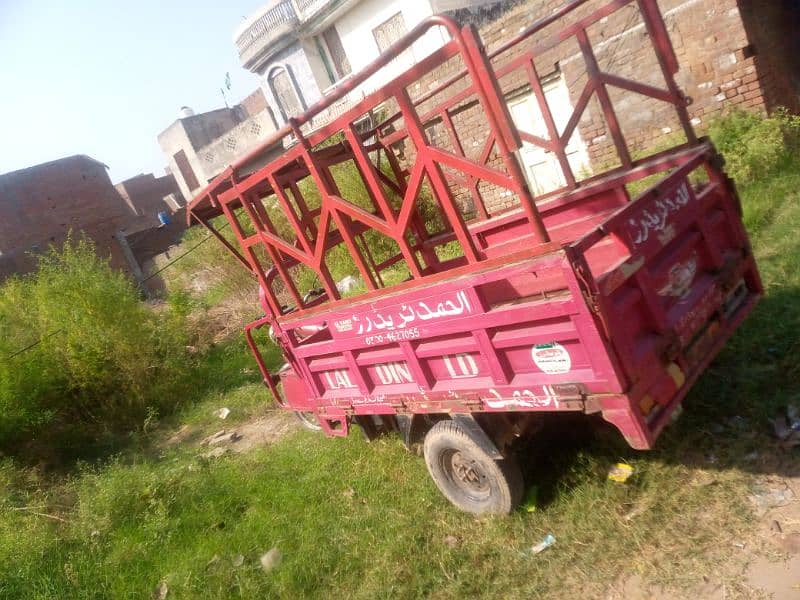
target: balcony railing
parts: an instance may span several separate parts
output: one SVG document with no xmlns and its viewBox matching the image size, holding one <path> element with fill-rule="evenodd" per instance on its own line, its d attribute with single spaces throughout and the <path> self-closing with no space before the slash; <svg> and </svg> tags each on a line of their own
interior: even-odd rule
<svg viewBox="0 0 800 600">
<path fill-rule="evenodd" d="M 262 47 L 270 44 L 282 34 L 289 31 L 300 21 L 293 3 L 289 0 L 284 0 L 270 8 L 249 25 L 236 39 L 236 43 L 240 58 L 245 65 Z"/>
<path fill-rule="evenodd" d="M 349 4 L 351 0 L 282 0 L 271 5 L 236 36 L 235 41 L 241 62 L 245 68 L 250 69 L 263 58 L 263 51 L 270 52 L 270 47 L 283 37 L 296 31 L 299 25 L 306 25 L 313 21 L 314 17 L 318 17 L 333 9 L 342 8 Z"/>
<path fill-rule="evenodd" d="M 303 20 L 307 20 L 318 12 L 324 7 L 330 3 L 330 0 L 295 0 L 295 4 L 298 13 Z"/>
</svg>

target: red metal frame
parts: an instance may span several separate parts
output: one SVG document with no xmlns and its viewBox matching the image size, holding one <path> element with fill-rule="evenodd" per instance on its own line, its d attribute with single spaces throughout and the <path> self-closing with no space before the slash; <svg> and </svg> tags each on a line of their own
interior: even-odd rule
<svg viewBox="0 0 800 600">
<path fill-rule="evenodd" d="M 533 38 L 573 15 L 592 0 L 575 0 L 487 54 L 475 30 L 439 16 L 426 20 L 374 62 L 216 178 L 189 206 L 188 216 L 208 227 L 259 279 L 266 316 L 244 330 L 267 385 L 283 407 L 316 412 L 328 434 L 346 435 L 348 415 L 370 414 L 579 410 L 602 412 L 636 448 L 649 448 L 669 415 L 713 355 L 755 303 L 762 290 L 731 183 L 717 168 L 714 149 L 695 138 L 686 109 L 688 102 L 674 80 L 678 64 L 655 0 L 611 0 L 538 42 Z M 666 88 L 626 79 L 599 69 L 588 28 L 634 2 L 656 50 Z M 634 161 L 607 89 L 612 86 L 672 105 L 688 144 Z M 577 44 L 588 77 L 565 128 L 559 133 L 536 68 L 536 57 L 568 41 Z M 621 166 L 579 182 L 568 161 L 567 148 L 592 97 L 597 98 Z M 445 28 L 451 40 L 407 71 L 361 99 L 332 122 L 310 131 L 314 118 L 365 82 L 434 26 Z M 556 154 L 566 186 L 533 199 L 516 154 L 524 141 Z M 500 80 L 509 77 L 535 96 L 550 139 L 517 129 L 511 119 Z M 327 259 L 344 247 L 368 291 L 355 298 L 342 298 Z M 277 376 L 268 373 L 251 331 L 268 323 L 290 364 Z M 486 124 L 476 157 L 465 149 L 461 113 L 480 109 Z M 518 199 L 518 208 L 492 212 L 480 189 L 490 186 Z M 625 185 L 656 173 L 669 173 L 659 184 L 632 202 Z M 450 64 L 460 66 L 456 74 L 415 96 L 410 91 Z M 211 218 L 225 214 L 241 249 L 241 254 L 215 231 Z M 322 289 L 314 294 L 298 286 L 300 268 L 311 269 Z M 378 255 L 366 238 L 381 235 L 398 249 L 392 255 Z M 361 180 L 354 189 L 344 189 L 335 175 L 345 166 Z M 408 280 L 387 287 L 385 273 L 405 267 Z M 430 232 L 422 209 L 439 212 L 440 229 Z M 668 286 L 681 284 L 683 277 L 697 283 L 682 298 Z M 457 185 L 468 191 L 472 210 L 453 196 Z M 379 119 L 368 131 L 359 131 L 357 124 L 367 114 Z M 709 181 L 695 186 L 687 178 L 701 168 Z M 284 149 L 264 166 L 252 168 L 278 146 Z M 445 250 L 459 249 L 459 256 L 439 256 Z"/>
<path fill-rule="evenodd" d="M 491 217 L 476 188 L 480 180 L 501 186 L 518 198 L 539 243 L 550 240 L 514 154 L 525 141 L 557 154 L 569 191 L 580 187 L 567 160 L 566 149 L 592 97 L 597 96 L 624 170 L 635 166 L 620 129 L 607 88 L 611 85 L 674 105 L 689 143 L 697 142 L 686 111 L 687 100 L 673 80 L 678 66 L 659 10 L 652 0 L 637 0 L 644 24 L 655 44 L 667 89 L 661 89 L 600 71 L 587 32 L 589 27 L 635 0 L 614 0 L 540 43 L 530 44 L 531 38 L 589 1 L 577 0 L 530 27 L 487 55 L 473 28 L 460 29 L 453 20 L 438 15 L 423 22 L 377 60 L 277 132 L 261 146 L 216 178 L 190 205 L 189 216 L 209 227 L 208 216 L 222 212 L 231 220 L 249 266 L 261 280 L 262 286 L 272 293 L 252 247 L 261 243 L 298 308 L 304 304 L 283 264 L 288 257 L 315 269 L 330 299 L 338 298 L 334 283 L 323 261 L 328 250 L 342 241 L 346 244 L 368 289 L 378 289 L 380 277 L 357 244 L 358 235 L 370 228 L 394 239 L 415 280 L 425 276 L 415 252 L 421 248 L 408 243 L 409 232 L 424 240 L 424 230 L 415 211 L 424 177 L 428 178 L 444 215 L 469 264 L 485 259 L 474 246 L 462 213 L 454 203 L 447 179 L 467 184 L 480 219 Z M 536 70 L 535 57 L 574 37 L 579 43 L 588 79 L 566 127 L 559 135 Z M 331 105 L 352 92 L 432 27 L 444 27 L 452 37 L 450 42 L 391 83 L 368 96 L 331 123 L 306 136 L 302 128 Z M 513 127 L 497 80 L 519 70 L 524 72 L 527 85 L 535 95 L 548 129 L 549 141 Z M 468 159 L 453 125 L 452 110 L 462 108 L 471 97 L 480 104 L 490 127 L 478 161 Z M 355 161 L 375 206 L 372 212 L 356 206 L 340 196 L 328 169 L 345 161 Z M 295 244 L 279 238 L 263 211 L 257 210 L 253 195 L 276 196 L 296 232 Z M 458 55 L 465 69 L 412 101 L 407 90 L 411 84 Z M 306 210 L 298 215 L 285 196 L 289 185 L 294 198 L 300 197 L 295 182 L 304 175 L 310 176 L 324 197 L 318 215 Z M 252 174 L 240 175 L 244 168 L 277 143 L 292 137 L 297 141 L 282 156 Z M 365 134 L 357 134 L 354 123 L 363 115 L 386 105 L 391 100 L 399 109 Z M 424 126 L 437 120 L 444 124 L 456 152 L 449 152 L 428 142 Z M 392 147 L 407 140 L 415 146 L 417 161 L 405 180 Z M 394 172 L 395 180 L 376 170 L 368 155 L 376 151 L 385 155 Z M 234 217 L 234 210 L 242 206 L 256 227 L 256 234 L 247 236 Z M 402 210 L 396 211 L 390 206 L 382 185 L 393 187 L 403 195 Z M 345 139 L 338 152 L 316 152 L 314 148 L 338 134 Z M 421 114 L 417 109 L 461 83 L 461 88 Z M 306 235 L 306 224 L 318 217 L 320 235 Z M 502 169 L 490 167 L 489 156 L 494 148 L 502 162 Z M 324 231 L 332 221 L 338 232 L 330 240 Z M 280 303 L 270 297 L 270 310 L 280 315 Z M 537 201 L 562 194 L 565 190 L 556 190 Z M 513 50 L 512 59 L 500 61 Z M 364 143 L 377 137 L 377 143 Z M 393 128 L 401 120 L 404 126 Z"/>
</svg>

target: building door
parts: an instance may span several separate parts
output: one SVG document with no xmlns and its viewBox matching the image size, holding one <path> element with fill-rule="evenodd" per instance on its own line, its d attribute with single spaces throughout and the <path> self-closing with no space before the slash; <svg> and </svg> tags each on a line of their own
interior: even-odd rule
<svg viewBox="0 0 800 600">
<path fill-rule="evenodd" d="M 182 149 L 172 156 L 178 168 L 180 174 L 187 188 L 190 192 L 193 191 L 199 187 L 199 182 L 183 149 Z"/>
<path fill-rule="evenodd" d="M 296 88 L 289 73 L 286 68 L 281 67 L 274 70 L 269 77 L 269 84 L 285 123 L 290 118 L 298 115 L 304 111 L 299 97 L 299 92 Z"/>
<path fill-rule="evenodd" d="M 335 83 L 351 73 L 351 66 L 335 26 L 331 26 L 322 33 L 322 37 L 324 42 L 324 47 L 327 51 L 333 72 L 331 74 L 331 83 Z"/>
<path fill-rule="evenodd" d="M 519 154 L 530 188 L 534 195 L 541 195 L 560 188 L 567 184 L 557 157 L 554 153 L 524 141 Z M 535 95 L 532 93 L 508 103 L 512 119 L 519 130 L 548 140 L 547 128 Z M 558 131 L 562 132 L 568 122 L 573 110 L 567 86 L 562 76 L 544 84 L 544 93 Z M 567 146 L 567 159 L 577 179 L 591 171 L 585 144 L 577 128 Z"/>
</svg>

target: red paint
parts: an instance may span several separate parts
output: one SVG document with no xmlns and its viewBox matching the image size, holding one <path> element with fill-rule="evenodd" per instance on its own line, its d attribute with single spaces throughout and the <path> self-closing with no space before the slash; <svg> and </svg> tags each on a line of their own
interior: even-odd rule
<svg viewBox="0 0 800 600">
<path fill-rule="evenodd" d="M 634 0 L 614 0 L 543 41 L 530 41 L 544 28 L 585 3 L 577 0 L 487 55 L 475 31 L 444 17 L 429 18 L 380 58 L 279 132 L 266 145 L 229 168 L 190 204 L 189 215 L 211 228 L 210 218 L 222 214 L 230 221 L 244 260 L 261 284 L 261 303 L 267 316 L 245 328 L 247 339 L 269 388 L 284 409 L 316 412 L 329 435 L 346 435 L 351 415 L 460 412 L 600 411 L 637 448 L 649 448 L 696 378 L 754 306 L 762 291 L 732 184 L 718 168 L 714 148 L 696 141 L 686 113 L 686 99 L 674 82 L 677 63 L 655 0 L 638 0 L 644 23 L 657 50 L 666 90 L 601 72 L 586 29 Z M 639 161 L 632 159 L 606 88 L 611 85 L 674 105 L 689 144 Z M 558 135 L 534 65 L 535 56 L 565 41 L 576 43 L 587 70 L 587 84 L 564 131 Z M 578 183 L 567 162 L 566 147 L 593 95 L 597 98 L 623 167 Z M 306 131 L 313 118 L 355 88 L 433 26 L 445 27 L 452 41 L 318 130 Z M 497 80 L 516 71 L 526 78 L 540 106 L 549 140 L 515 129 Z M 533 200 L 516 156 L 522 139 L 556 153 L 566 187 Z M 336 247 L 346 248 L 368 291 L 342 299 L 325 260 Z M 476 153 L 460 142 L 456 109 L 465 102 L 475 103 L 486 117 L 487 136 Z M 268 373 L 250 331 L 269 324 L 288 362 L 276 376 Z M 456 56 L 465 70 L 415 98 L 410 95 L 418 81 Z M 480 181 L 518 199 L 518 208 L 492 215 L 478 192 Z M 338 185 L 334 172 L 343 162 L 362 176 L 365 196 L 355 203 Z M 398 253 L 378 264 L 363 238 L 370 230 L 394 241 Z M 430 233 L 418 208 L 425 188 L 445 224 L 442 231 Z M 322 293 L 305 296 L 291 277 L 299 264 L 316 273 Z M 661 182 L 633 200 L 624 185 L 654 174 L 663 174 Z M 474 216 L 467 215 L 452 195 L 452 184 L 462 184 L 474 204 Z M 387 268 L 405 263 L 410 278 L 385 288 Z M 260 168 L 248 167 L 278 141 L 287 150 Z M 367 112 L 384 116 L 369 132 L 359 134 L 355 123 Z M 266 206 L 279 206 L 293 235 L 277 228 Z M 300 191 L 302 180 L 312 181 L 322 198 L 318 207 Z M 430 129 L 439 125 L 450 146 L 434 145 Z M 699 168 L 706 172 L 709 182 L 695 187 L 688 176 Z M 436 254 L 456 242 L 462 255 L 447 260 Z"/>
</svg>

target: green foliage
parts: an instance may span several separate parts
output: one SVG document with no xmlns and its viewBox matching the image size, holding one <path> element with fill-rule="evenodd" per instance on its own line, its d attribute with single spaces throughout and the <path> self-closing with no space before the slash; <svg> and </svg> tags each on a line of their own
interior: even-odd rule
<svg viewBox="0 0 800 600">
<path fill-rule="evenodd" d="M 158 316 L 140 301 L 135 287 L 124 275 L 113 270 L 96 255 L 91 241 L 69 239 L 61 250 L 52 249 L 40 258 L 38 272 L 23 278 L 13 278 L 0 286 L 0 446 L 7 447 L 38 435 L 42 443 L 56 431 L 71 433 L 126 430 L 140 426 L 149 415 L 169 409 L 176 401 L 182 379 L 189 365 L 185 352 L 185 311 L 166 311 Z M 11 355 L 30 344 L 37 344 L 16 356 Z"/>
<path fill-rule="evenodd" d="M 534 513 L 519 511 L 510 517 L 480 519 L 455 511 L 436 489 L 419 457 L 405 451 L 397 437 L 367 443 L 358 435 L 336 440 L 299 432 L 268 448 L 211 461 L 196 458 L 191 451 L 168 451 L 163 458 L 116 461 L 101 468 L 88 468 L 49 494 L 27 499 L 67 522 L 6 510 L 0 520 L 0 596 L 12 598 L 147 598 L 162 580 L 176 598 L 354 598 L 401 597 L 477 598 L 596 597 L 624 571 L 676 580 L 695 578 L 704 566 L 696 548 L 707 548 L 715 538 L 725 550 L 742 535 L 747 518 L 742 474 L 734 472 L 716 474 L 713 486 L 699 485 L 694 470 L 656 456 L 626 457 L 636 467 L 636 477 L 624 486 L 606 482 L 605 471 L 620 458 L 615 446 L 555 452 L 552 465 L 537 472 L 541 507 Z M 532 559 L 525 551 L 551 531 L 559 541 L 546 555 Z M 264 573 L 258 558 L 274 546 L 284 555 L 276 571 Z M 670 548 L 669 560 L 653 565 L 652 556 L 660 548 Z M 640 514 L 632 523 L 622 516 L 638 507 Z M 59 498 L 71 498 L 69 511 L 61 510 Z M 24 531 L 23 541 L 15 541 L 11 531 Z M 19 507 L 19 499 L 5 501 L 8 507 Z M 673 454 L 687 451 L 671 443 Z M 719 559 L 713 548 L 705 560 Z M 586 562 L 592 569 L 573 569 Z"/>
<path fill-rule="evenodd" d="M 165 284 L 168 293 L 167 297 L 176 293 L 187 293 L 207 306 L 213 306 L 222 299 L 247 289 L 255 289 L 256 283 L 252 276 L 218 240 L 209 238 L 210 234 L 204 226 L 194 226 L 185 231 L 181 239 L 180 252 L 192 251 L 171 266 L 160 275 Z M 238 248 L 235 237 L 223 216 L 215 219 L 213 224 L 226 239 Z M 163 258 L 166 263 L 176 257 Z"/>
<path fill-rule="evenodd" d="M 645 584 L 662 585 L 667 596 L 686 597 L 707 577 L 744 597 L 753 590 L 742 586 L 739 544 L 761 548 L 748 500 L 754 481 L 782 474 L 787 461 L 764 423 L 796 399 L 800 321 L 800 248 L 795 226 L 800 218 L 800 165 L 796 158 L 766 180 L 740 187 L 746 222 L 768 294 L 685 400 L 683 417 L 664 431 L 656 449 L 646 454 L 630 450 L 613 438 L 599 436 L 586 445 L 568 435 L 541 440 L 527 460 L 529 480 L 537 485 L 537 511 L 479 520 L 454 510 L 436 490 L 420 458 L 405 451 L 396 436 L 367 443 L 354 431 L 347 439 L 329 439 L 303 432 L 291 434 L 272 447 L 206 461 L 197 441 L 222 427 L 212 411 L 224 405 L 233 409 L 225 427 L 251 409 L 261 420 L 276 417 L 263 410 L 264 390 L 242 340 L 218 346 L 203 357 L 196 386 L 207 395 L 206 402 L 189 407 L 181 418 L 194 433 L 180 448 L 132 454 L 103 465 L 88 466 L 55 485 L 33 470 L 0 461 L 0 598 L 148 598 L 161 581 L 167 582 L 170 598 L 325 598 L 426 597 L 581 598 L 606 597 L 635 575 Z M 635 474 L 625 486 L 606 481 L 607 468 L 622 459 L 635 467 Z M 259 556 L 276 545 L 284 555 L 281 565 L 269 574 L 260 569 Z M 531 557 L 529 548 L 551 532 L 558 542 L 544 553 Z M 24 290 L 14 281 L 2 297 L 11 303 Z M 186 298 L 173 301 L 178 314 Z M 270 365 L 280 359 L 271 347 Z"/>
<path fill-rule="evenodd" d="M 736 110 L 712 123 L 709 133 L 714 143 L 726 158 L 727 163 L 726 170 L 739 183 L 744 184 L 763 179 L 781 170 L 794 151 L 800 146 L 800 116 L 791 115 L 782 109 L 767 117 L 740 110 Z"/>
</svg>

